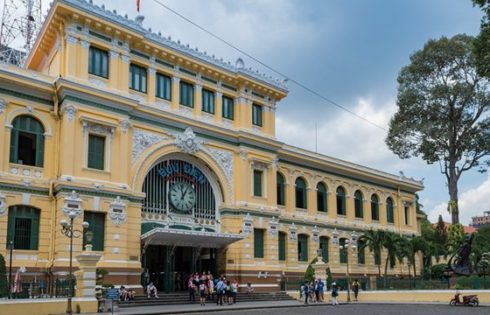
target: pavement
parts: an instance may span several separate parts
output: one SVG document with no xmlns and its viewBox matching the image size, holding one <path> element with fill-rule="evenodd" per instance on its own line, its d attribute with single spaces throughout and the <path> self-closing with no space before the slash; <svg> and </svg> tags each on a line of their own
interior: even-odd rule
<svg viewBox="0 0 490 315">
<path fill-rule="evenodd" d="M 490 305 L 482 305 L 479 307 L 450 306 L 445 303 L 404 303 L 355 302 L 348 304 L 342 304 L 338 306 L 333 306 L 327 303 L 317 303 L 305 305 L 303 302 L 295 301 L 244 302 L 231 305 L 218 306 L 214 303 L 207 303 L 204 307 L 198 304 L 145 306 L 122 308 L 112 313 L 103 313 L 106 314 L 129 315 L 146 314 L 192 314 L 215 313 L 219 312 L 220 315 L 234 314 L 235 315 L 256 315 L 260 309 L 260 314 L 274 314 L 283 315 L 285 309 L 287 309 L 288 315 L 299 314 L 324 314 L 336 310 L 352 315 L 382 315 L 386 314 L 423 315 L 433 315 L 441 312 L 447 315 L 462 315 L 467 314 L 476 315 L 483 314 L 487 315 L 490 314 Z"/>
</svg>

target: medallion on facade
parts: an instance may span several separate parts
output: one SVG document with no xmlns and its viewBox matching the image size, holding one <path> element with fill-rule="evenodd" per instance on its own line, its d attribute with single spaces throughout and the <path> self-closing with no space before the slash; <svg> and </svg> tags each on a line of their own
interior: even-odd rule
<svg viewBox="0 0 490 315">
<path fill-rule="evenodd" d="M 132 164 L 134 164 L 141 154 L 144 151 L 151 146 L 166 139 L 166 138 L 160 135 L 139 129 L 134 129 L 132 139 Z"/>
<path fill-rule="evenodd" d="M 109 213 L 109 217 L 111 221 L 114 225 L 118 226 L 126 222 L 126 205 L 121 199 L 118 195 L 114 202 L 111 203 L 111 205 Z"/>
<path fill-rule="evenodd" d="M 0 195 L 0 216 L 3 216 L 7 211 L 6 199 L 5 195 L 1 194 Z"/>
<path fill-rule="evenodd" d="M 247 215 L 243 218 L 242 229 L 242 233 L 246 235 L 250 235 L 253 231 L 253 220 L 249 213 L 247 213 Z"/>
<path fill-rule="evenodd" d="M 83 211 L 81 206 L 82 204 L 82 200 L 77 192 L 73 190 L 69 196 L 64 199 L 63 213 L 64 212 L 67 216 L 70 212 L 75 212 L 76 216 L 79 216 L 82 212 Z"/>
<path fill-rule="evenodd" d="M 193 128 L 187 127 L 183 133 L 177 135 L 175 140 L 175 144 L 185 153 L 189 154 L 193 154 L 200 150 L 203 143 L 203 141 L 197 138 L 195 134 L 192 129 Z"/>
</svg>

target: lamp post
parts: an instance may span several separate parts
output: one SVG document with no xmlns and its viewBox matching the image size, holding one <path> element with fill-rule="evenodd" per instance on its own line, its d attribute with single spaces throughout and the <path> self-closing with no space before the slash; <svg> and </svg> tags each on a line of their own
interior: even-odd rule
<svg viewBox="0 0 490 315">
<path fill-rule="evenodd" d="M 60 222 L 61 228 L 62 226 L 61 232 L 66 236 L 70 238 L 70 247 L 69 270 L 69 290 L 67 304 L 66 314 L 73 314 L 72 309 L 73 283 L 72 262 L 73 258 L 73 238 L 78 238 L 83 235 L 84 232 L 89 227 L 89 223 L 84 221 L 82 224 L 84 231 L 79 231 L 79 230 L 74 229 L 74 220 L 77 216 L 77 213 L 74 211 L 70 211 L 68 215 L 70 221 L 63 219 Z"/>
<path fill-rule="evenodd" d="M 450 289 L 450 278 L 452 277 L 453 273 L 449 268 L 447 268 L 443 271 L 443 275 L 447 282 L 447 289 Z"/>
<path fill-rule="evenodd" d="M 9 243 L 9 267 L 8 286 L 8 299 L 11 299 L 12 287 L 12 266 L 13 254 L 13 250 L 14 244 L 12 240 Z"/>
<path fill-rule="evenodd" d="M 344 243 L 341 245 L 339 241 L 337 229 L 336 231 L 336 227 L 333 232 L 333 244 L 337 246 L 342 250 L 345 250 L 347 255 L 346 265 L 347 287 L 347 302 L 351 302 L 350 289 L 350 280 L 349 259 L 349 250 L 350 248 L 354 250 L 357 248 L 357 235 L 355 231 L 352 232 L 351 236 L 351 240 L 344 238 Z M 355 251 L 354 254 L 355 256 Z"/>
</svg>

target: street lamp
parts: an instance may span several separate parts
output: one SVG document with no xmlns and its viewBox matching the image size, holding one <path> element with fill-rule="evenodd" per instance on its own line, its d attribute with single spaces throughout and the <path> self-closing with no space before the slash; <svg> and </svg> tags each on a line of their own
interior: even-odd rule
<svg viewBox="0 0 490 315">
<path fill-rule="evenodd" d="M 12 266 L 13 254 L 14 242 L 11 240 L 9 243 L 9 267 L 8 286 L 8 299 L 11 299 L 12 295 Z"/>
<path fill-rule="evenodd" d="M 347 302 L 351 302 L 350 289 L 350 281 L 349 260 L 349 248 L 356 250 L 357 248 L 357 239 L 358 239 L 357 235 L 355 231 L 353 231 L 351 235 L 351 239 L 349 242 L 349 239 L 345 238 L 343 244 L 340 244 L 338 237 L 338 233 L 336 229 L 336 227 L 333 232 L 333 244 L 339 246 L 340 250 L 345 250 L 347 255 L 346 265 L 347 285 Z M 354 257 L 355 255 L 355 251 L 354 253 Z"/>
<path fill-rule="evenodd" d="M 67 305 L 66 314 L 73 314 L 72 309 L 73 283 L 72 262 L 73 258 L 73 237 L 78 238 L 83 235 L 85 230 L 89 228 L 89 223 L 85 221 L 82 223 L 83 231 L 78 230 L 74 229 L 74 220 L 77 216 L 77 213 L 74 211 L 70 211 L 68 215 L 70 221 L 63 219 L 59 222 L 62 228 L 61 232 L 66 236 L 70 238 L 70 247 L 69 270 L 69 289 Z"/>
</svg>

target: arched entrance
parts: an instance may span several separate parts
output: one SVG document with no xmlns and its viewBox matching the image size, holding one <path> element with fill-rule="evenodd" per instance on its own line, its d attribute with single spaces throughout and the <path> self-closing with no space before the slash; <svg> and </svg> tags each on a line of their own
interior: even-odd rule
<svg viewBox="0 0 490 315">
<path fill-rule="evenodd" d="M 218 249 L 234 241 L 241 239 L 238 235 L 220 233 L 219 206 L 223 199 L 220 185 L 216 175 L 204 162 L 192 156 L 183 154 L 173 154 L 157 161 L 151 168 L 144 179 L 142 190 L 146 195 L 142 205 L 142 264 L 144 269 L 143 286 L 152 281 L 160 291 L 170 292 L 180 290 L 185 290 L 187 280 L 190 274 L 197 272 L 210 272 L 214 274 L 218 272 L 217 267 Z"/>
</svg>

